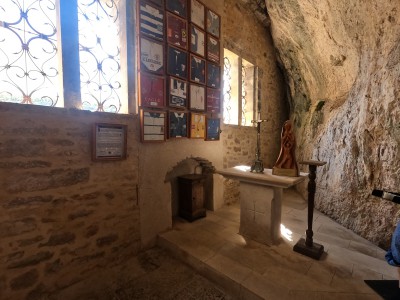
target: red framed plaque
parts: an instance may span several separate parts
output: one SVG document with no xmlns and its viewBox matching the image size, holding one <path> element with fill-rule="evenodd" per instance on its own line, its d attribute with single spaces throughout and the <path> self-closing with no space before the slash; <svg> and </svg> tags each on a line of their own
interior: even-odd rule
<svg viewBox="0 0 400 300">
<path fill-rule="evenodd" d="M 188 38 L 187 33 L 187 21 L 173 14 L 169 13 L 167 13 L 167 41 L 168 43 L 181 48 L 186 49 L 187 49 Z"/>
<path fill-rule="evenodd" d="M 221 90 L 207 87 L 207 112 L 218 113 L 220 112 L 221 104 Z"/>
<path fill-rule="evenodd" d="M 149 74 L 145 73 L 141 73 L 139 79 L 140 77 L 140 106 L 145 107 L 165 107 L 165 77 L 156 76 Z"/>
<path fill-rule="evenodd" d="M 220 41 L 212 36 L 208 34 L 207 35 L 207 59 L 214 62 L 219 64 L 220 62 Z"/>
</svg>

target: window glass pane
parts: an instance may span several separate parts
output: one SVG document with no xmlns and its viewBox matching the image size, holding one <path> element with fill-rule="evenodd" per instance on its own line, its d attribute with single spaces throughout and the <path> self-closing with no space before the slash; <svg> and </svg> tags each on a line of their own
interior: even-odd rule
<svg viewBox="0 0 400 300">
<path fill-rule="evenodd" d="M 246 126 L 254 126 L 251 122 L 254 118 L 254 98 L 255 100 L 254 93 L 255 89 L 254 88 L 254 65 L 247 61 L 242 58 L 242 104 L 241 102 L 242 108 L 242 121 L 241 125 Z"/>
<path fill-rule="evenodd" d="M 118 1 L 112 0 L 78 0 L 79 35 L 80 53 L 80 65 L 81 87 L 82 109 L 94 111 L 120 112 L 122 107 L 121 100 L 121 74 L 120 53 L 119 18 Z"/>
<path fill-rule="evenodd" d="M 0 101 L 51 106 L 63 106 L 59 91 L 58 52 L 57 48 L 56 11 L 55 0 L 0 0 Z"/>
<path fill-rule="evenodd" d="M 223 91 L 223 115 L 224 123 L 227 124 L 238 125 L 239 105 L 239 71 L 238 73 L 239 65 L 239 56 L 230 51 L 224 48 L 224 60 Z"/>
</svg>

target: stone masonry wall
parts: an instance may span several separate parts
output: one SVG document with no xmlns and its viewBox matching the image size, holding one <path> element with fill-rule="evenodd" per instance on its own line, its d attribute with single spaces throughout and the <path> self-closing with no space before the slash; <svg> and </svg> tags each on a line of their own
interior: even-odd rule
<svg viewBox="0 0 400 300">
<path fill-rule="evenodd" d="M 270 34 L 265 25 L 257 19 L 251 9 L 244 1 L 226 0 L 224 6 L 225 14 L 223 30 L 224 40 L 224 47 L 234 52 L 255 65 L 259 67 L 259 79 L 261 83 L 261 118 L 268 120 L 261 125 L 261 156 L 264 162 L 265 167 L 271 168 L 275 162 L 279 153 L 280 147 L 280 138 L 281 126 L 288 116 L 288 111 L 286 107 L 284 86 L 282 74 L 277 66 L 273 42 Z M 222 135 L 224 150 L 224 167 L 231 167 L 238 164 L 251 164 L 255 157 L 256 149 L 256 129 L 252 127 L 241 127 L 229 125 L 222 126 Z"/>
<path fill-rule="evenodd" d="M 0 104 L 0 299 L 76 299 L 75 291 L 79 288 L 89 293 L 104 286 L 105 280 L 117 280 L 108 272 L 137 253 L 141 249 L 155 245 L 157 234 L 170 228 L 172 223 L 171 188 L 164 178 L 177 162 L 189 157 L 203 157 L 212 163 L 216 168 L 229 167 L 236 164 L 250 164 L 255 154 L 256 129 L 235 126 L 222 126 L 221 140 L 213 142 L 187 139 L 173 140 L 155 144 L 140 144 L 138 116 L 101 113 L 5 103 Z M 243 1 L 221 1 L 203 0 L 204 4 L 222 16 L 222 43 L 246 59 L 259 66 L 262 83 L 262 118 L 269 120 L 262 126 L 262 157 L 267 168 L 271 167 L 279 151 L 280 127 L 285 119 L 284 94 L 282 86 L 282 77 L 275 63 L 273 43 L 268 32 L 254 17 Z M 96 122 L 128 125 L 128 158 L 122 161 L 92 162 L 91 157 L 92 125 Z M 228 201 L 234 201 L 237 197 L 237 185 L 228 182 L 225 186 Z"/>
<path fill-rule="evenodd" d="M 270 32 L 266 26 L 268 23 L 264 18 L 264 22 L 255 16 L 251 1 L 225 0 L 224 9 L 225 17 L 223 21 L 224 48 L 229 49 L 250 62 L 259 67 L 259 79 L 261 83 L 261 118 L 268 120 L 261 125 L 261 157 L 265 168 L 272 168 L 279 154 L 281 126 L 288 116 L 288 111 L 286 105 L 282 74 L 277 66 L 274 47 Z M 224 168 L 238 165 L 251 165 L 255 158 L 257 133 L 255 128 L 229 125 L 223 125 L 221 137 L 224 153 L 223 164 Z M 230 180 L 224 182 L 224 203 L 230 203 L 238 200 L 239 195 L 237 182 Z"/>
<path fill-rule="evenodd" d="M 137 132 L 135 117 L 126 116 L 4 103 L 0 103 L 0 282 L 0 299 L 40 299 L 56 295 L 58 291 L 79 282 L 93 274 L 107 272 L 107 268 L 137 253 L 140 247 L 138 202 L 136 189 L 137 185 L 137 135 L 132 133 Z M 98 122 L 124 124 L 128 125 L 128 160 L 109 162 L 92 162 L 91 155 L 92 124 Z"/>
</svg>

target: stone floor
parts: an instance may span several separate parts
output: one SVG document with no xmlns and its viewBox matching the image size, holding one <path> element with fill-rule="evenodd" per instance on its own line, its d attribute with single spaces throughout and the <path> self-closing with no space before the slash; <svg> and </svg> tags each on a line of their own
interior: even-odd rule
<svg viewBox="0 0 400 300">
<path fill-rule="evenodd" d="M 183 262 L 175 258 L 166 250 L 159 247 L 154 247 L 126 261 L 123 266 L 118 265 L 113 268 L 108 268 L 106 272 L 99 272 L 96 276 L 77 283 L 69 287 L 54 295 L 33 297 L 28 297 L 29 300 L 101 300 L 179 300 L 227 300 L 234 299 L 224 292 L 216 285 L 201 275 L 192 268 Z M 100 286 L 98 282 L 105 283 Z"/>
<path fill-rule="evenodd" d="M 315 260 L 292 251 L 293 245 L 302 237 L 307 226 L 307 204 L 294 190 L 289 190 L 284 193 L 284 200 L 282 213 L 283 239 L 279 245 L 269 246 L 246 240 L 238 234 L 239 222 L 239 205 L 231 205 L 214 212 L 207 212 L 207 217 L 191 223 L 178 219 L 174 222 L 173 229 L 159 236 L 159 245 L 176 257 L 189 265 L 200 274 L 218 284 L 224 294 L 215 286 L 210 287 L 213 291 L 214 298 L 195 296 L 187 299 L 227 299 L 229 294 L 233 299 L 356 299 L 368 300 L 382 299 L 364 283 L 364 279 L 397 279 L 397 270 L 386 263 L 384 259 L 385 251 L 341 226 L 319 212 L 315 211 L 313 224 L 314 242 L 324 245 L 325 252 L 320 260 Z"/>
</svg>

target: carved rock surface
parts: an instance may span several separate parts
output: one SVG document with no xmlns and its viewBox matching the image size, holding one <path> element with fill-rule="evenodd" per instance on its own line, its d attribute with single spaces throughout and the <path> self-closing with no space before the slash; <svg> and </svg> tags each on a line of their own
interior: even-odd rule
<svg viewBox="0 0 400 300">
<path fill-rule="evenodd" d="M 315 159 L 326 161 L 326 165 L 317 170 L 317 185 L 316 208 L 361 235 L 384 248 L 388 247 L 392 232 L 400 217 L 400 206 L 370 195 L 373 188 L 400 192 L 400 10 L 398 1 L 384 0 L 359 1 L 313 0 L 267 0 L 266 4 L 271 23 L 271 31 L 279 59 L 284 69 L 288 86 L 291 117 L 295 124 L 298 160 Z"/>
</svg>

